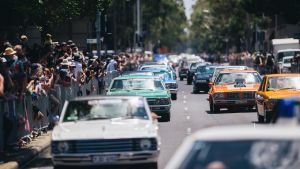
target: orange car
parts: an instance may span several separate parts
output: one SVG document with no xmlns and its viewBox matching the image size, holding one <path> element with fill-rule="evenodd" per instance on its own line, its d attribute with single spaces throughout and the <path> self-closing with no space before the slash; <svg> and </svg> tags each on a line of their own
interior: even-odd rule
<svg viewBox="0 0 300 169">
<path fill-rule="evenodd" d="M 265 75 L 258 91 L 255 96 L 256 100 L 257 112 L 258 122 L 262 123 L 263 122 L 270 122 L 276 115 L 275 110 L 278 102 L 282 99 L 293 97 L 300 96 L 300 74 L 273 74 L 269 75 Z"/>
<path fill-rule="evenodd" d="M 258 89 L 261 82 L 261 77 L 257 71 L 251 70 L 224 70 L 219 73 L 214 82 L 209 92 L 209 96 L 208 100 L 210 105 L 210 112 L 215 113 L 219 112 L 221 108 L 236 108 L 243 107 L 251 109 L 255 106 L 255 93 Z"/>
</svg>

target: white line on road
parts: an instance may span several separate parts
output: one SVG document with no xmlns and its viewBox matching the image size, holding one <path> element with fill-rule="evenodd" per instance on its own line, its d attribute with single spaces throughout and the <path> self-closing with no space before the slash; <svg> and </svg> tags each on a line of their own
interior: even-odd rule
<svg viewBox="0 0 300 169">
<path fill-rule="evenodd" d="M 186 95 L 184 95 L 184 99 L 188 98 L 186 96 Z"/>
<path fill-rule="evenodd" d="M 190 120 L 190 116 L 186 116 L 186 119 L 189 120 Z"/>
<path fill-rule="evenodd" d="M 182 102 L 185 104 L 188 102 L 185 100 Z"/>
<path fill-rule="evenodd" d="M 187 112 L 188 111 L 188 107 L 186 107 L 183 109 Z"/>
<path fill-rule="evenodd" d="M 185 134 L 190 135 L 191 133 L 191 128 L 187 128 L 187 133 Z"/>
</svg>

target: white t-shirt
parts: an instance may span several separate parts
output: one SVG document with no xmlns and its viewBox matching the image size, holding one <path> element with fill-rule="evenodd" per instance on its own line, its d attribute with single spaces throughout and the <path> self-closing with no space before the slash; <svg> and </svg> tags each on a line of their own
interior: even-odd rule
<svg viewBox="0 0 300 169">
<path fill-rule="evenodd" d="M 107 68 L 107 72 L 116 70 L 115 67 L 116 64 L 117 66 L 117 63 L 113 58 L 108 65 Z"/>
</svg>

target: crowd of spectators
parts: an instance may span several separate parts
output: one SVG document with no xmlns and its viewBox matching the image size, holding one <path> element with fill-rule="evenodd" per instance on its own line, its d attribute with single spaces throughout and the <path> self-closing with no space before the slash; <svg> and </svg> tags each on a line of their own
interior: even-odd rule
<svg viewBox="0 0 300 169">
<path fill-rule="evenodd" d="M 126 71 L 132 71 L 136 70 L 139 64 L 152 59 L 143 54 L 133 53 L 121 53 L 114 55 L 100 56 L 96 56 L 84 50 L 80 50 L 75 43 L 71 40 L 64 42 L 54 42 L 51 35 L 47 33 L 43 45 L 29 45 L 27 36 L 21 35 L 19 43 L 12 44 L 8 41 L 0 45 L 0 102 L 5 101 L 14 100 L 23 103 L 25 96 L 31 96 L 33 103 L 33 120 L 41 120 L 43 115 L 48 113 L 41 113 L 35 102 L 41 96 L 48 96 L 51 107 L 50 113 L 59 115 L 59 108 L 63 104 L 59 99 L 55 93 L 55 86 L 59 85 L 65 87 L 76 87 L 78 90 L 77 96 L 81 96 L 83 92 L 87 95 L 93 94 L 104 94 L 105 88 L 109 85 L 105 80 L 106 76 L 112 72 L 117 72 L 117 74 L 121 74 Z M 14 123 L 9 122 L 15 120 L 10 118 L 10 114 L 2 113 L 3 117 L 3 123 L 4 137 L 7 138 Z M 82 86 L 91 86 L 87 88 Z M 96 88 L 98 89 L 95 93 Z"/>
</svg>

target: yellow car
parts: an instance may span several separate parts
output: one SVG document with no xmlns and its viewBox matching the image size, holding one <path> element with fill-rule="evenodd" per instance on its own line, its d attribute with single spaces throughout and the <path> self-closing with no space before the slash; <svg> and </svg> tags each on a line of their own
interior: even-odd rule
<svg viewBox="0 0 300 169">
<path fill-rule="evenodd" d="M 209 96 L 208 100 L 210 105 L 210 112 L 215 113 L 219 112 L 221 108 L 242 108 L 240 107 L 251 109 L 255 106 L 255 94 L 258 89 L 261 82 L 261 77 L 257 71 L 251 70 L 224 70 L 219 73 L 214 82 L 209 92 Z"/>
<path fill-rule="evenodd" d="M 257 114 L 258 122 L 262 123 L 265 122 L 270 122 L 276 115 L 276 107 L 280 100 L 287 98 L 293 97 L 300 96 L 300 74 L 271 74 L 269 75 L 265 75 L 258 91 L 255 96 L 257 109 Z"/>
</svg>

